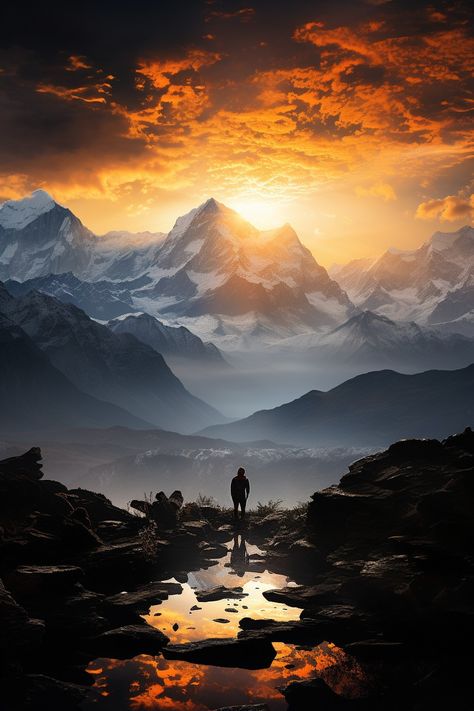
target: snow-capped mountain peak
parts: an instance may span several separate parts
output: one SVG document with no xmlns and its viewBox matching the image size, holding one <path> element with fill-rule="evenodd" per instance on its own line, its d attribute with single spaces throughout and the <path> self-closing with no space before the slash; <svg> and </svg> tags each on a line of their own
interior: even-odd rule
<svg viewBox="0 0 474 711">
<path fill-rule="evenodd" d="M 21 230 L 36 219 L 41 215 L 48 212 L 54 208 L 56 204 L 52 197 L 43 189 L 34 190 L 31 195 L 19 200 L 8 200 L 0 205 L 0 225 L 5 229 Z"/>
<path fill-rule="evenodd" d="M 469 239 L 474 241 L 474 228 L 468 225 L 466 225 L 455 232 L 446 233 L 438 231 L 433 234 L 431 238 L 427 243 L 430 248 L 436 251 L 441 252 L 451 249 L 460 239 Z"/>
</svg>

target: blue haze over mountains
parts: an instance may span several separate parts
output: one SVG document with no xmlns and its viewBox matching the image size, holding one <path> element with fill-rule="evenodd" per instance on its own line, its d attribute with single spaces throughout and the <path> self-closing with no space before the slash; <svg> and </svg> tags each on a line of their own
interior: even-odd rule
<svg viewBox="0 0 474 711">
<path fill-rule="evenodd" d="M 153 477 L 186 479 L 190 497 L 212 482 L 217 492 L 240 458 L 261 473 L 262 497 L 267 470 L 293 482 L 285 497 L 304 498 L 320 482 L 327 483 L 353 455 L 406 436 L 443 436 L 473 423 L 474 301 L 474 228 L 467 226 L 453 233 L 437 233 L 420 248 L 409 252 L 392 249 L 375 259 L 361 259 L 325 270 L 289 226 L 261 232 L 213 198 L 178 219 L 169 234 L 115 232 L 96 237 L 73 213 L 39 190 L 30 197 L 0 205 L 0 297 L 1 379 L 3 448 L 10 453 L 36 435 L 47 439 L 46 455 L 52 473 L 72 482 L 87 481 L 87 485 L 122 499 L 131 491 L 130 480 L 144 490 L 155 487 Z M 116 427 L 126 428 L 128 446 L 122 446 Z M 79 454 L 82 444 L 93 441 L 86 456 Z"/>
</svg>

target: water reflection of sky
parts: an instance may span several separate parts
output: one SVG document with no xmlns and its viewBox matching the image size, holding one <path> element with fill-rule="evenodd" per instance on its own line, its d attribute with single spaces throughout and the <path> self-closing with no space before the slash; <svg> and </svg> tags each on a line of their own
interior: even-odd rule
<svg viewBox="0 0 474 711">
<path fill-rule="evenodd" d="M 349 697 L 363 693 L 364 674 L 357 664 L 332 644 L 324 643 L 311 650 L 274 642 L 277 654 L 270 668 L 259 670 L 247 670 L 191 664 L 187 662 L 166 660 L 161 656 L 153 657 L 142 655 L 130 660 L 97 659 L 87 669 L 96 678 L 89 697 L 83 706 L 84 710 L 99 707 L 118 711 L 146 709 L 184 711 L 205 711 L 222 706 L 266 702 L 273 711 L 286 710 L 286 702 L 277 688 L 297 679 L 311 678 L 318 672 L 334 690 Z M 251 558 L 262 553 L 255 547 L 247 544 L 246 558 L 237 562 L 238 576 L 235 572 L 235 557 L 230 554 L 208 569 L 190 573 L 181 595 L 172 596 L 162 604 L 152 606 L 145 621 L 168 634 L 172 643 L 181 643 L 213 637 L 235 637 L 239 629 L 238 622 L 242 617 L 269 618 L 282 621 L 299 619 L 300 610 L 266 601 L 262 594 L 266 590 L 291 584 L 287 577 L 267 572 L 261 562 Z M 232 587 L 241 586 L 247 595 L 239 601 L 233 599 L 202 603 L 197 601 L 195 591 L 211 589 L 217 585 Z M 215 622 L 216 619 L 227 619 L 226 623 Z M 236 613 L 226 612 L 226 608 L 235 609 Z M 200 610 L 190 611 L 195 604 Z"/>
</svg>

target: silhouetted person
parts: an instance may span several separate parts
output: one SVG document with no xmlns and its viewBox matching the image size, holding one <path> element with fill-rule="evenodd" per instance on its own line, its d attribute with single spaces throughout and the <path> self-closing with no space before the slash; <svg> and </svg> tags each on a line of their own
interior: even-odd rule
<svg viewBox="0 0 474 711">
<path fill-rule="evenodd" d="M 234 543 L 230 558 L 230 565 L 238 576 L 242 577 L 245 573 L 247 568 L 249 557 L 247 553 L 245 536 L 240 533 L 240 545 L 238 540 L 239 536 L 237 532 L 234 537 Z"/>
<path fill-rule="evenodd" d="M 234 518 L 238 519 L 238 511 L 239 505 L 241 510 L 241 519 L 244 519 L 245 515 L 246 503 L 250 490 L 250 486 L 249 481 L 245 475 L 245 468 L 240 467 L 236 476 L 232 479 L 231 486 L 231 495 L 234 505 Z"/>
</svg>

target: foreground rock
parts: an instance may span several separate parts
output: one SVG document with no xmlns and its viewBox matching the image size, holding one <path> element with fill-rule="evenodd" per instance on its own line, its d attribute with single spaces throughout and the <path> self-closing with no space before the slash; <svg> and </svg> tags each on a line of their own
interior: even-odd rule
<svg viewBox="0 0 474 711">
<path fill-rule="evenodd" d="M 126 618 L 136 619 L 140 615 L 148 614 L 150 606 L 161 602 L 168 599 L 169 595 L 174 595 L 181 594 L 183 588 L 179 583 L 163 582 L 154 582 L 140 587 L 139 589 L 129 592 L 121 592 L 115 595 L 108 597 L 104 602 L 104 607 L 106 610 L 109 618 L 123 620 Z"/>
<path fill-rule="evenodd" d="M 163 656 L 167 659 L 173 659 L 186 661 L 194 663 L 212 665 L 224 667 L 235 667 L 247 669 L 263 669 L 269 667 L 276 655 L 275 647 L 266 639 L 218 639 L 212 639 L 180 645 L 169 645 L 163 651 Z"/>
<path fill-rule="evenodd" d="M 344 646 L 348 653 L 362 661 L 380 682 L 369 699 L 348 701 L 340 698 L 318 680 L 291 683 L 284 691 L 291 708 L 395 708 L 403 707 L 421 709 L 451 705 L 453 693 L 461 703 L 470 696 L 468 677 L 458 671 L 465 668 L 465 658 L 457 651 L 474 630 L 474 559 L 471 552 L 474 539 L 474 433 L 469 430 L 440 442 L 432 440 L 398 442 L 385 451 L 354 463 L 339 484 L 314 494 L 308 510 L 306 530 L 295 531 L 285 542 L 280 535 L 270 546 L 270 555 L 281 568 L 295 560 L 292 551 L 297 541 L 304 586 L 264 592 L 266 599 L 302 608 L 301 624 L 281 625 L 272 621 L 241 620 L 243 638 L 301 641 L 306 637 L 314 642 L 325 639 Z M 439 672 L 455 668 L 454 677 Z"/>
<path fill-rule="evenodd" d="M 156 655 L 168 644 L 169 638 L 159 630 L 147 625 L 130 625 L 107 631 L 87 642 L 85 646 L 86 650 L 93 652 L 94 656 L 110 657 L 117 659 L 127 659 L 142 654 Z"/>
</svg>

